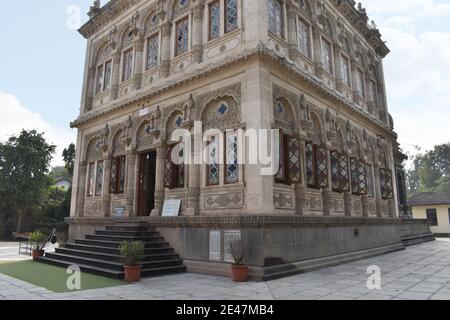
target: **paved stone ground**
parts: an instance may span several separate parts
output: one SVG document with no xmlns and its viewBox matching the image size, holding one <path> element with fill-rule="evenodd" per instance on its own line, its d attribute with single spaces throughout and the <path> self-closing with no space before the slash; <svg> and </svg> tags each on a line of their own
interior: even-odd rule
<svg viewBox="0 0 450 320">
<path fill-rule="evenodd" d="M 194 274 L 183 274 L 146 279 L 138 284 L 128 285 L 117 287 L 58 294 L 0 274 L 0 299 L 46 299 L 113 300 L 117 299 L 148 300 L 180 300 L 184 299 L 203 300 L 260 300 L 264 299 L 319 300 L 424 300 L 450 300 L 450 239 L 440 239 L 436 241 L 407 248 L 406 250 L 316 271 L 268 282 L 235 284 L 227 278 Z M 372 265 L 380 266 L 382 274 L 382 288 L 378 290 L 369 290 L 366 284 L 368 277 L 367 268 Z M 10 244 L 0 244 L 0 260 L 6 258 L 13 259 L 17 248 Z M 15 248 L 12 252 L 11 247 Z"/>
</svg>

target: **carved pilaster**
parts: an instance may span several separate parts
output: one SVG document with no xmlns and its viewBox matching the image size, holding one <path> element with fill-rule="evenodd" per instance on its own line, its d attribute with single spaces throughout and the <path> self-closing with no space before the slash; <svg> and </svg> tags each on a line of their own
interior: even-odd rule
<svg viewBox="0 0 450 320">
<path fill-rule="evenodd" d="M 111 202 L 110 185 L 110 181 L 111 163 L 112 161 L 110 157 L 109 157 L 104 160 L 104 180 L 103 199 L 104 217 L 109 217 L 111 213 Z"/>
<path fill-rule="evenodd" d="M 164 203 L 165 193 L 165 168 L 166 146 L 164 145 L 157 148 L 156 163 L 156 168 L 155 191 L 155 206 L 151 213 L 151 216 L 161 216 Z"/>
<path fill-rule="evenodd" d="M 201 63 L 203 59 L 203 20 L 203 11 L 204 7 L 203 4 L 203 0 L 197 0 L 196 5 L 193 9 L 193 28 L 192 49 L 193 61 L 196 63 Z"/>
<path fill-rule="evenodd" d="M 172 25 L 170 22 L 165 22 L 161 27 L 161 57 L 160 76 L 164 78 L 169 76 L 170 66 L 170 40 Z"/>
<path fill-rule="evenodd" d="M 135 64 L 134 68 L 135 72 L 134 71 L 133 81 L 135 89 L 138 90 L 141 88 L 142 84 L 142 77 L 143 59 L 144 41 L 143 37 L 138 37 L 137 41 L 135 43 Z"/>
<path fill-rule="evenodd" d="M 293 60 L 294 60 L 298 57 L 299 53 L 298 44 L 298 37 L 296 25 L 297 17 L 296 13 L 296 9 L 292 3 L 288 3 L 287 8 L 288 30 L 289 57 Z"/>
<path fill-rule="evenodd" d="M 120 76 L 120 72 L 121 56 L 120 52 L 116 51 L 113 55 L 112 61 L 113 65 L 112 85 L 111 86 L 112 98 L 113 100 L 117 99 L 118 95 L 119 84 Z"/>
<path fill-rule="evenodd" d="M 363 217 L 369 217 L 369 213 L 370 207 L 368 195 L 363 195 L 361 196 L 362 208 L 362 213 Z"/>
<path fill-rule="evenodd" d="M 300 215 L 299 216 L 303 215 L 303 208 L 305 207 L 306 203 L 306 189 L 304 185 L 300 184 L 296 184 L 295 187 L 296 207 L 296 215 Z"/>
<path fill-rule="evenodd" d="M 76 217 L 83 217 L 84 215 L 85 200 L 86 190 L 86 182 L 87 170 L 88 166 L 86 161 L 82 161 L 79 166 L 78 175 L 77 196 L 77 203 L 76 205 L 77 209 L 76 213 Z"/>
<path fill-rule="evenodd" d="M 322 76 L 324 72 L 322 58 L 321 36 L 321 28 L 316 25 L 315 24 L 312 28 L 313 32 L 313 37 L 314 55 L 315 69 L 315 73 L 318 77 L 322 77 Z"/>
<path fill-rule="evenodd" d="M 349 216 L 348 217 L 352 216 L 353 205 L 352 198 L 352 193 L 350 192 L 345 192 L 344 195 L 344 206 L 345 216 Z"/>
<path fill-rule="evenodd" d="M 332 193 L 331 190 L 324 189 L 322 192 L 323 206 L 323 215 L 326 216 L 330 216 L 333 205 L 332 204 L 332 196 L 331 198 Z"/>
<path fill-rule="evenodd" d="M 134 204 L 136 184 L 136 164 L 137 154 L 133 153 L 126 156 L 127 170 L 127 174 L 126 197 L 126 211 L 128 214 L 128 216 L 135 216 L 134 209 Z"/>
</svg>

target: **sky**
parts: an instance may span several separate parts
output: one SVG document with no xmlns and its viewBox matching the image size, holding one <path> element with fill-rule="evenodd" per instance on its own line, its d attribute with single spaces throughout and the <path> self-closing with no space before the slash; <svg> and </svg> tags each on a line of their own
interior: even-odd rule
<svg viewBox="0 0 450 320">
<path fill-rule="evenodd" d="M 69 123 L 75 119 L 79 112 L 85 53 L 85 40 L 76 30 L 79 25 L 87 20 L 86 14 L 93 0 L 47 0 L 45 1 L 6 1 L 0 11 L 0 37 L 2 44 L 0 55 L 0 142 L 18 133 L 24 128 L 44 132 L 48 141 L 56 145 L 58 150 L 52 165 L 62 165 L 61 151 L 76 139 L 76 131 L 69 128 Z M 437 144 L 450 142 L 450 0 L 363 0 L 363 5 L 380 30 L 391 52 L 384 61 L 384 67 L 389 109 L 394 118 L 395 130 L 399 135 L 399 141 L 403 150 L 412 154 L 417 152 L 415 146 L 419 146 L 422 152 L 431 149 Z"/>
</svg>

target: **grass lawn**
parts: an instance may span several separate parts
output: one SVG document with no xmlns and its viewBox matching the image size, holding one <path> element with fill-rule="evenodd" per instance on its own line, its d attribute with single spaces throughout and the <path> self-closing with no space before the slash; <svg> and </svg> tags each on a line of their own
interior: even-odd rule
<svg viewBox="0 0 450 320">
<path fill-rule="evenodd" d="M 66 273 L 66 269 L 42 263 L 26 260 L 28 261 L 10 262 L 0 262 L 0 273 L 32 284 L 44 288 L 57 293 L 72 292 L 76 290 L 69 290 L 66 285 L 67 280 L 71 275 Z M 85 290 L 110 287 L 125 285 L 126 282 L 119 280 L 94 275 L 81 272 L 81 290 Z"/>
</svg>

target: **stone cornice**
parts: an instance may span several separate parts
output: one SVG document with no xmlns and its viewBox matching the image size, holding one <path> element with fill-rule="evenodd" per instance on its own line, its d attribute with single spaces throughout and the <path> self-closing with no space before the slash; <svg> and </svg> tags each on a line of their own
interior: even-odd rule
<svg viewBox="0 0 450 320">
<path fill-rule="evenodd" d="M 367 121 L 382 131 L 392 139 L 396 139 L 396 134 L 389 127 L 378 120 L 371 117 L 359 109 L 354 103 L 350 102 L 335 91 L 329 89 L 324 86 L 320 79 L 303 71 L 288 59 L 279 57 L 276 53 L 261 43 L 255 48 L 247 50 L 236 56 L 226 58 L 225 60 L 214 64 L 209 64 L 209 68 L 203 68 L 186 74 L 184 78 L 174 83 L 170 78 L 162 83 L 142 89 L 133 96 L 122 98 L 103 108 L 91 111 L 82 115 L 69 125 L 73 128 L 77 128 L 135 104 L 144 103 L 151 98 L 174 88 L 180 87 L 187 83 L 210 75 L 210 74 L 232 66 L 238 63 L 247 61 L 253 57 L 266 58 L 282 67 L 286 69 L 295 76 L 300 78 L 312 87 L 324 94 L 326 98 L 338 103 L 349 111 L 355 114 L 361 119 Z"/>
<path fill-rule="evenodd" d="M 381 39 L 381 35 L 378 29 L 370 28 L 367 22 L 368 16 L 358 11 L 355 0 L 333 0 L 333 4 L 337 9 L 360 33 L 383 59 L 390 51 L 383 40 Z M 107 4 L 102 7 L 92 18 L 79 29 L 80 34 L 87 39 L 93 35 L 103 27 L 115 19 L 121 14 L 140 1 L 141 0 L 110 0 Z"/>
<path fill-rule="evenodd" d="M 141 0 L 111 0 L 99 10 L 97 14 L 96 14 L 78 30 L 83 37 L 87 39 L 89 38 L 97 32 L 103 27 L 108 24 L 116 18 L 121 14 L 140 1 Z"/>
<path fill-rule="evenodd" d="M 402 223 L 402 219 L 386 218 L 341 217 L 321 217 L 305 216 L 283 215 L 244 215 L 240 216 L 192 216 L 170 217 L 134 217 L 112 218 L 91 217 L 73 218 L 69 218 L 66 220 L 69 224 L 90 225 L 112 225 L 116 223 L 148 224 L 153 227 L 172 228 L 183 228 L 187 227 L 196 228 L 274 228 L 297 227 L 314 227 L 321 226 L 325 227 L 348 226 L 383 225 L 397 225 Z"/>
<path fill-rule="evenodd" d="M 356 7 L 356 0 L 334 0 L 334 5 L 345 18 L 351 23 L 354 28 L 360 32 L 368 42 L 382 58 L 386 57 L 390 52 L 390 51 L 386 44 L 381 38 L 381 34 L 378 29 L 369 27 L 368 22 L 368 18 L 366 14 L 360 12 Z"/>
</svg>

